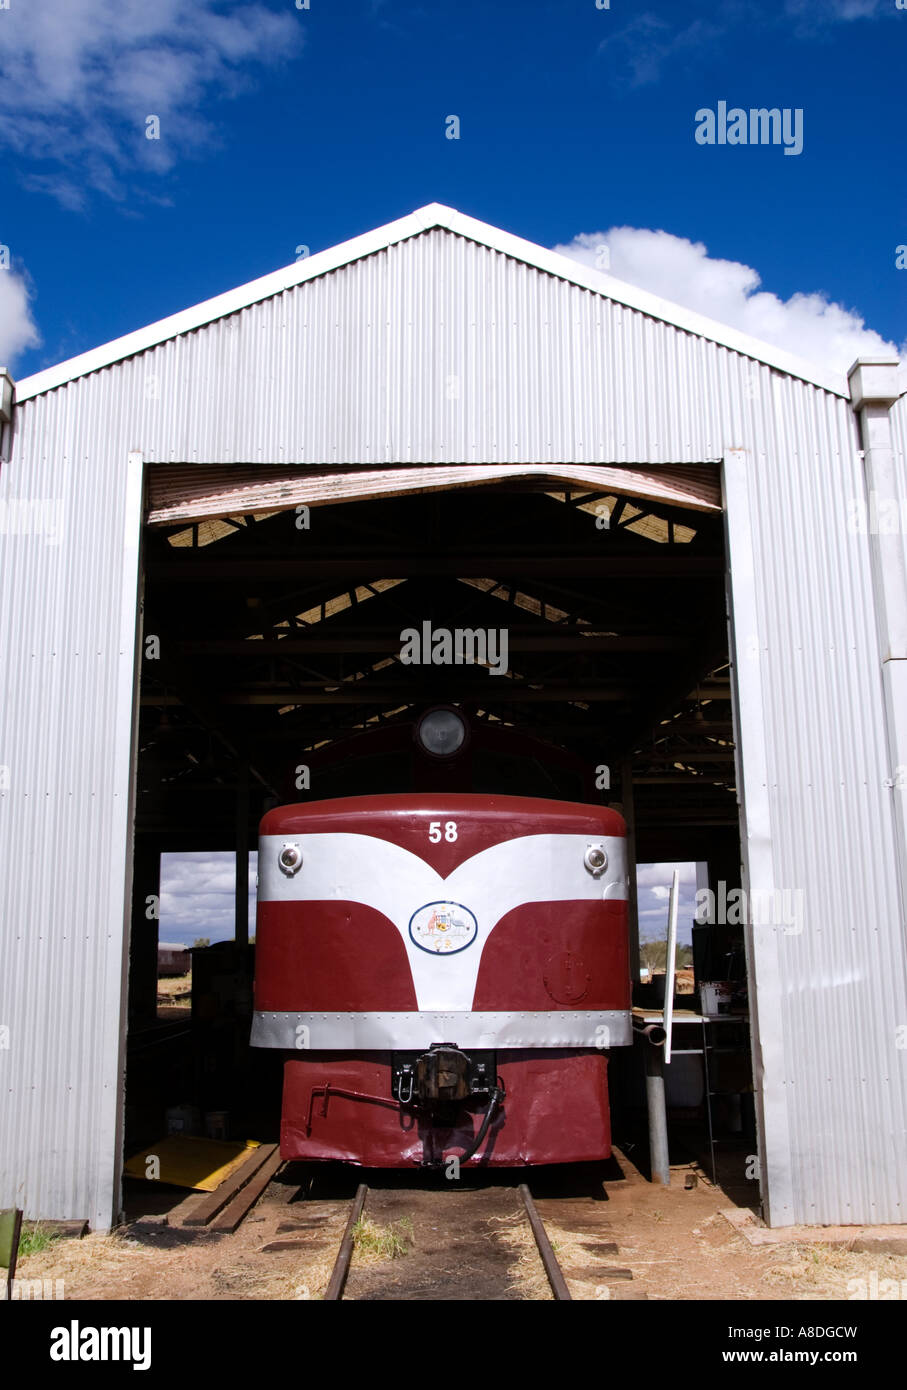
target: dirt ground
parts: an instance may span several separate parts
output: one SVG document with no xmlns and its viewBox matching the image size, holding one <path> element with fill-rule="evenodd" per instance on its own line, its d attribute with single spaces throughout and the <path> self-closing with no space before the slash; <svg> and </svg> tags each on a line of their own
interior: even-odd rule
<svg viewBox="0 0 907 1390">
<path fill-rule="evenodd" d="M 521 1249 L 508 1241 L 505 1236 L 525 1223 L 522 1203 L 516 1190 L 510 1186 L 474 1190 L 370 1191 L 367 1210 L 369 1220 L 379 1228 L 399 1230 L 407 1252 L 389 1260 L 359 1248 L 353 1258 L 344 1297 L 361 1301 L 516 1301 L 525 1299 L 524 1272 L 520 1265 Z"/>
<path fill-rule="evenodd" d="M 191 972 L 183 976 L 159 978 L 157 986 L 157 1016 L 159 1021 L 173 1022 L 191 1017 L 191 995 L 192 977 Z"/>
<path fill-rule="evenodd" d="M 551 1296 L 515 1187 L 524 1175 L 493 1175 L 472 1191 L 436 1180 L 344 1171 L 300 1182 L 299 1169 L 288 1164 L 233 1235 L 194 1234 L 162 1224 L 161 1216 L 140 1221 L 111 1234 L 56 1241 L 46 1250 L 20 1260 L 17 1275 L 23 1279 L 65 1279 L 65 1299 L 123 1299 L 306 1300 L 323 1296 L 359 1179 L 370 1184 L 366 1215 L 374 1232 L 400 1231 L 404 1251 L 391 1258 L 364 1240 L 354 1256 L 346 1296 L 364 1300 L 547 1299 Z M 724 1300 L 848 1300 L 860 1290 L 853 1280 L 894 1280 L 907 1295 L 907 1256 L 864 1254 L 822 1244 L 751 1246 L 720 1213 L 734 1204 L 729 1194 L 711 1186 L 695 1166 L 673 1168 L 671 1188 L 653 1187 L 629 1161 L 620 1155 L 602 1176 L 601 1168 L 565 1182 L 563 1174 L 536 1172 L 529 1177 L 537 1205 L 575 1299 Z M 683 1178 L 695 1171 L 698 1185 L 686 1191 Z M 631 1271 L 632 1279 L 619 1277 L 614 1270 Z"/>
</svg>

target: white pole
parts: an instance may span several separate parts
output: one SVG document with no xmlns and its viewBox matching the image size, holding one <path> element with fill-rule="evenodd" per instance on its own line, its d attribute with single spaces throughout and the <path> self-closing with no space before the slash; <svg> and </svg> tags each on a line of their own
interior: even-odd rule
<svg viewBox="0 0 907 1390">
<path fill-rule="evenodd" d="M 676 946 L 678 897 L 679 887 L 679 874 L 676 868 L 673 874 L 669 905 L 664 1006 L 663 1013 L 663 1025 L 665 1029 L 664 1057 L 665 1063 L 670 1063 L 671 1057 Z"/>
</svg>

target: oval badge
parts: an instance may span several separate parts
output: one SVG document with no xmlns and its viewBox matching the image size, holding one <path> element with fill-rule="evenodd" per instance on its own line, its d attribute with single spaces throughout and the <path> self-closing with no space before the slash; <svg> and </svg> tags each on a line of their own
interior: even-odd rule
<svg viewBox="0 0 907 1390">
<path fill-rule="evenodd" d="M 477 920 L 472 912 L 461 904 L 444 901 L 428 903 L 416 911 L 410 919 L 409 930 L 411 938 L 419 948 L 433 954 L 454 954 L 467 948 L 476 938 L 478 930 Z"/>
</svg>

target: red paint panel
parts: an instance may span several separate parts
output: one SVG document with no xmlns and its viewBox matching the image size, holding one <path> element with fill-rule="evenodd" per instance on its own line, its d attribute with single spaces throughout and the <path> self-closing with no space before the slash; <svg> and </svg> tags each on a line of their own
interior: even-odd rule
<svg viewBox="0 0 907 1390">
<path fill-rule="evenodd" d="M 589 1009 L 628 1009 L 630 989 L 627 936 L 627 902 L 615 900 L 602 902 L 586 901 L 524 904 L 504 916 L 491 933 L 484 947 L 477 979 L 473 1008 L 482 1011 Z"/>
<path fill-rule="evenodd" d="M 608 808 L 561 801 L 506 796 L 458 794 L 439 795 L 426 793 L 346 798 L 278 807 L 268 813 L 261 822 L 260 834 L 288 836 L 332 832 L 368 834 L 395 844 L 419 856 L 444 877 L 479 851 L 505 841 L 532 834 L 585 834 L 596 838 L 626 835 L 623 818 Z M 428 837 L 432 821 L 440 822 L 443 836 L 447 822 L 456 822 L 456 840 L 432 844 Z"/>
<path fill-rule="evenodd" d="M 377 1011 L 416 1010 L 417 1004 L 405 947 L 395 926 L 384 915 L 365 905 L 332 901 L 292 902 L 259 902 L 256 930 L 255 1008 L 261 1011 Z"/>
<path fill-rule="evenodd" d="M 380 1101 L 390 1099 L 390 1054 L 372 1053 L 344 1056 L 311 1053 L 285 1062 L 281 1154 L 286 1159 L 343 1160 L 369 1167 L 411 1167 L 430 1157 L 437 1159 L 464 1151 L 479 1127 L 482 1112 L 461 1110 L 452 1128 L 438 1126 Z M 498 1053 L 498 1069 L 508 1096 L 474 1163 L 478 1167 L 594 1161 L 611 1155 L 606 1057 L 599 1051 L 529 1050 Z M 331 1094 L 325 1109 L 323 1088 L 326 1081 L 330 1086 L 372 1095 L 376 1099 L 359 1099 Z M 311 1133 L 305 1130 L 311 1109 Z"/>
</svg>

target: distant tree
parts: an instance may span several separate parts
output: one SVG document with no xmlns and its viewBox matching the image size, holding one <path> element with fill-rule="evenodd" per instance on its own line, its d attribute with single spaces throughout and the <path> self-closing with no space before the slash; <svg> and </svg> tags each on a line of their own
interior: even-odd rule
<svg viewBox="0 0 907 1390">
<path fill-rule="evenodd" d="M 666 940 L 645 940 L 640 942 L 640 956 L 641 964 L 652 972 L 662 972 L 666 970 L 667 949 Z M 692 967 L 692 947 L 686 943 L 677 946 L 675 962 L 675 969 L 683 969 Z"/>
<path fill-rule="evenodd" d="M 210 938 L 206 937 L 200 937 L 195 940 L 192 947 L 199 948 L 209 947 L 210 943 Z"/>
<path fill-rule="evenodd" d="M 640 954 L 641 962 L 650 972 L 659 971 L 664 971 L 666 960 L 666 942 L 656 940 L 645 940 L 640 943 Z"/>
</svg>

